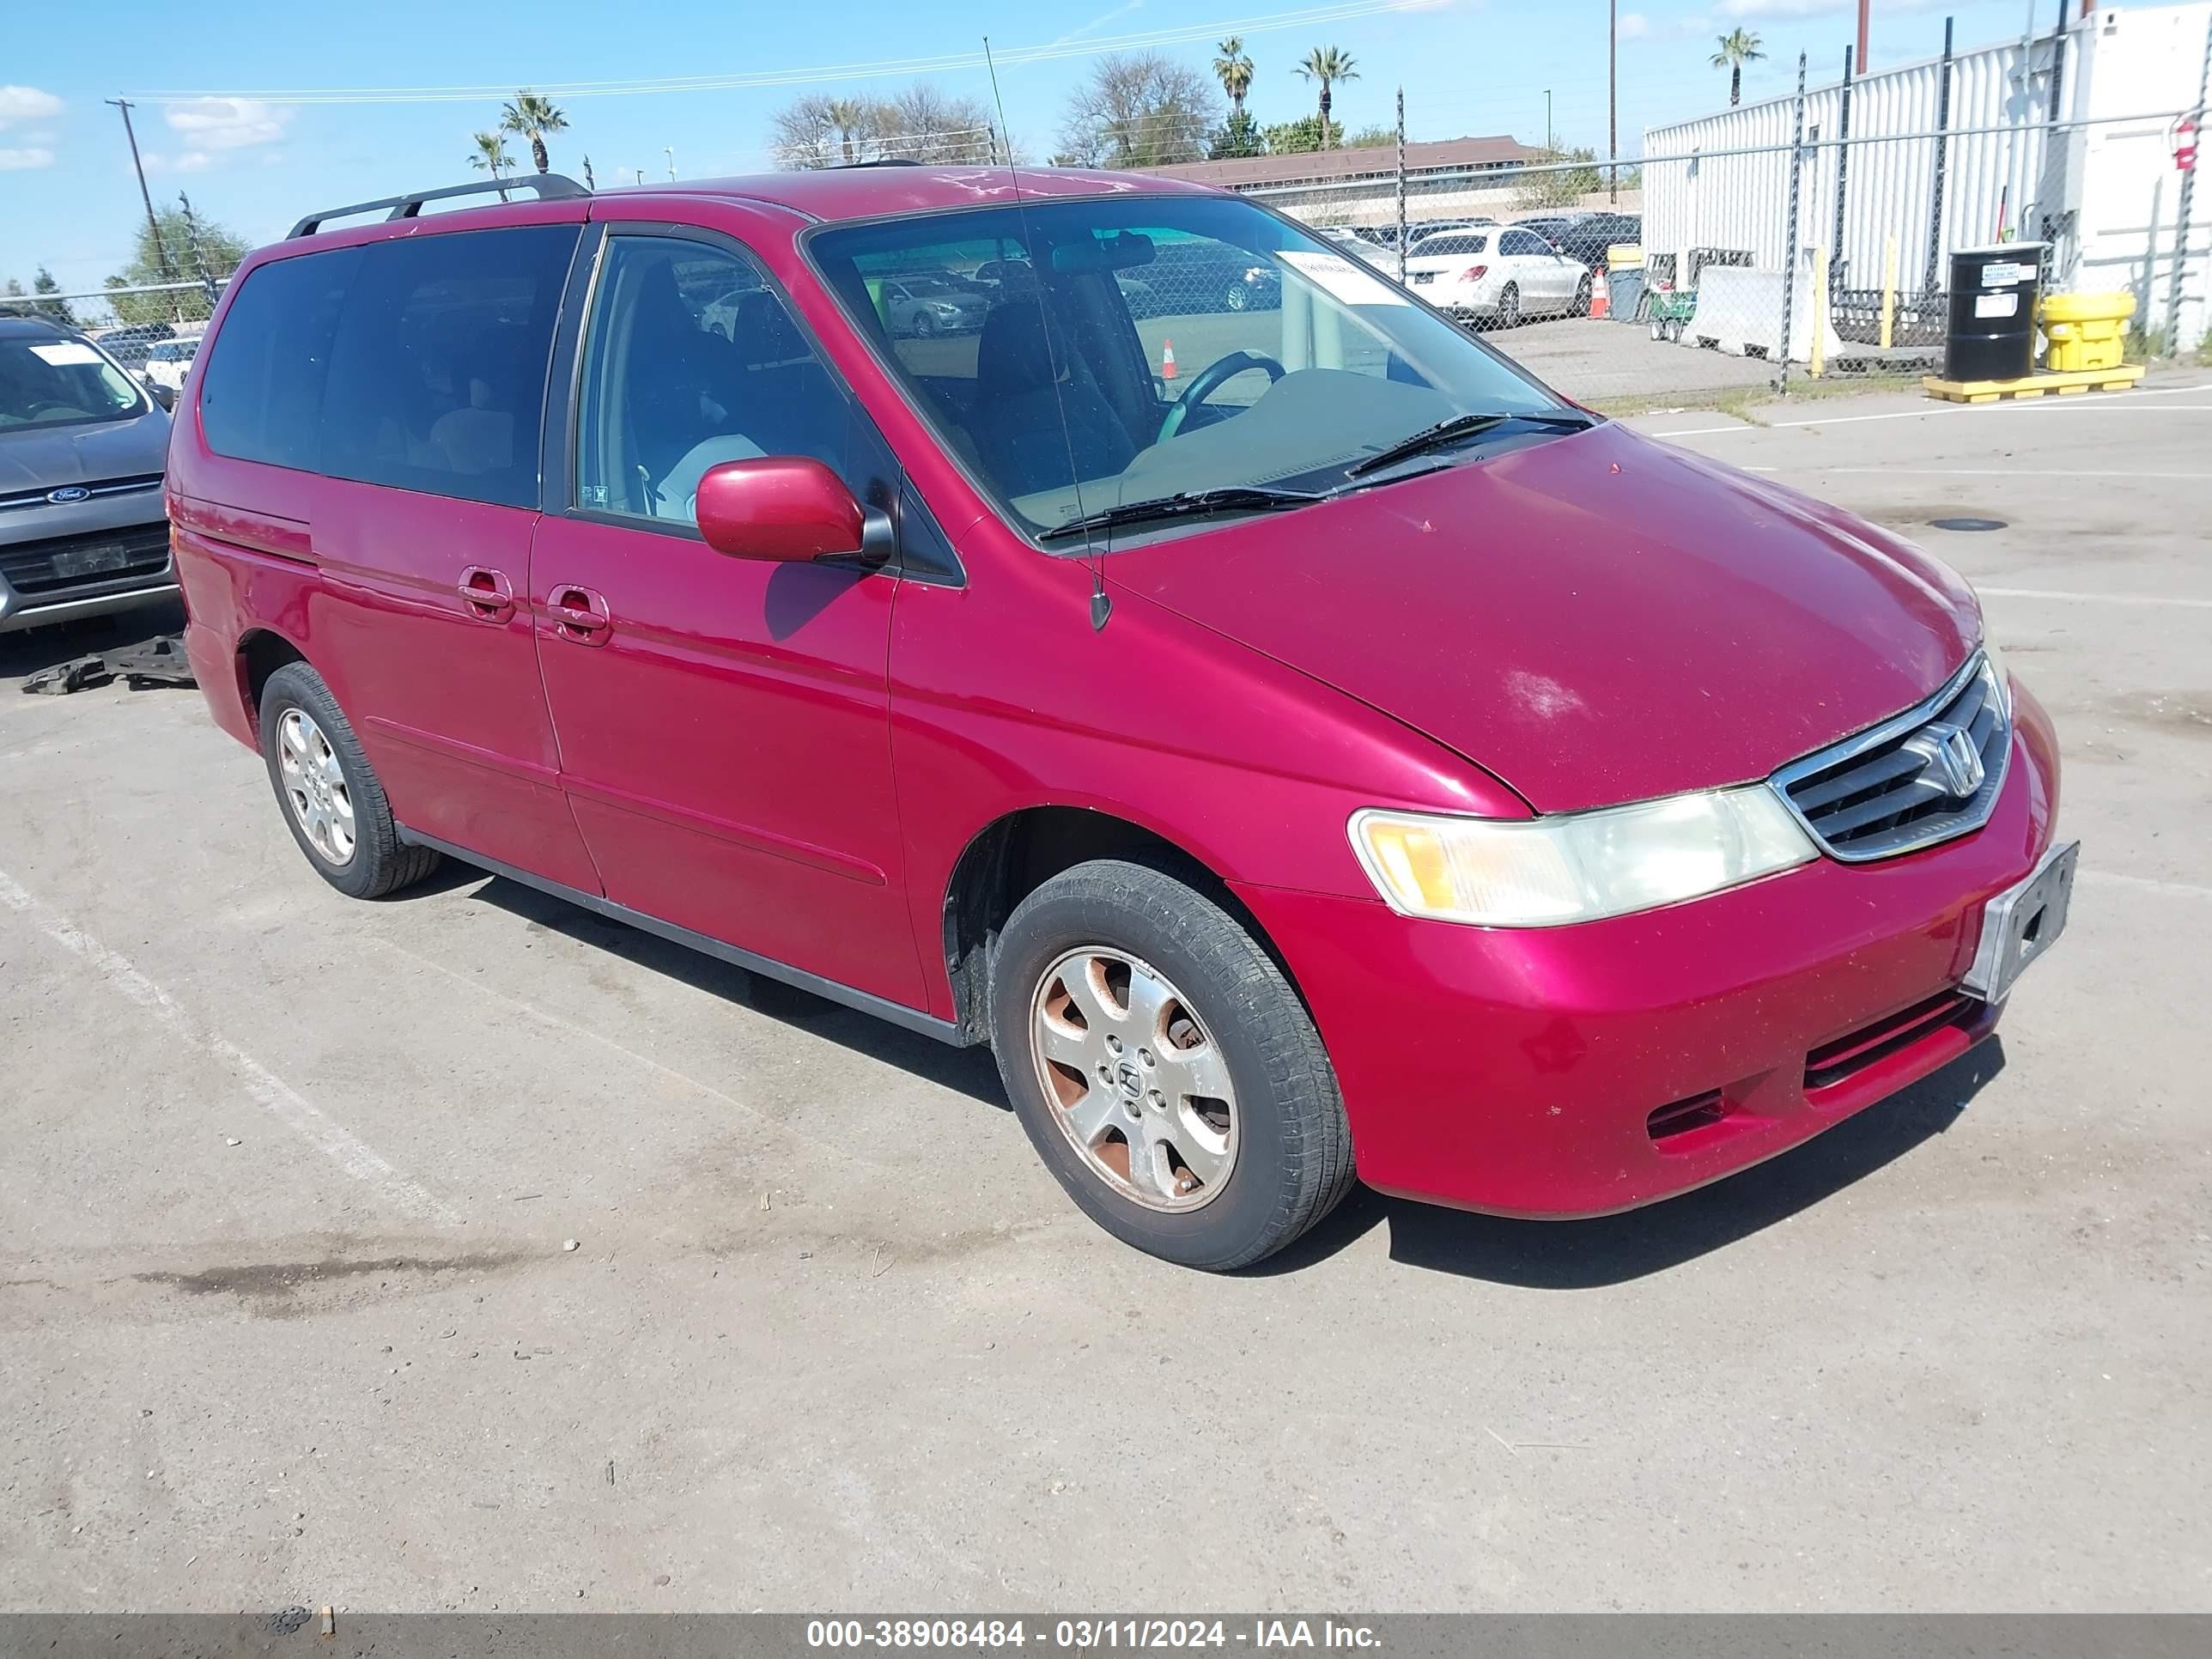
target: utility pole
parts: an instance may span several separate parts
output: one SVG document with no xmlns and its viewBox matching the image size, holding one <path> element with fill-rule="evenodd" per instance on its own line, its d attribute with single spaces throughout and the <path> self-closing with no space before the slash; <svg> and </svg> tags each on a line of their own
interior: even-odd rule
<svg viewBox="0 0 2212 1659">
<path fill-rule="evenodd" d="M 1614 206 L 1618 204 L 1617 66 L 1617 0 L 1609 0 L 1608 61 L 1608 204 Z"/>
<path fill-rule="evenodd" d="M 1547 88 L 1544 93 L 1547 111 L 1546 124 L 1547 140 L 1545 148 L 1548 158 L 1553 148 L 1553 90 Z"/>
<path fill-rule="evenodd" d="M 173 282 L 174 276 L 147 185 L 131 115 L 133 105 L 123 99 L 105 100 L 121 112 L 146 214 L 158 264 L 163 282 Z M 181 311 L 175 305 L 172 295 L 172 308 L 181 321 Z"/>
<path fill-rule="evenodd" d="M 677 180 L 677 174 L 674 164 L 672 147 L 664 146 L 664 151 L 666 160 L 668 178 L 672 182 Z"/>
<path fill-rule="evenodd" d="M 1869 0 L 1858 0 L 1856 58 L 1858 73 L 1863 76 L 1868 71 L 1869 13 Z"/>
</svg>

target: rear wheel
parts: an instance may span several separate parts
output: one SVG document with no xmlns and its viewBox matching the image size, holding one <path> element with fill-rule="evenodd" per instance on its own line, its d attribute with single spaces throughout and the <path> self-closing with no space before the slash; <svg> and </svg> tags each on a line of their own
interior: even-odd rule
<svg viewBox="0 0 2212 1659">
<path fill-rule="evenodd" d="M 402 843 L 381 787 L 351 728 L 319 673 L 302 661 L 277 668 L 265 684 L 259 702 L 259 729 L 272 785 L 293 836 L 319 876 L 350 897 L 378 898 L 423 878 L 439 862 L 436 852 Z"/>
<path fill-rule="evenodd" d="M 1498 325 L 1503 328 L 1512 328 L 1517 326 L 1521 319 L 1520 301 L 1516 284 L 1508 283 L 1500 293 L 1498 307 Z"/>
<path fill-rule="evenodd" d="M 1309 1015 L 1274 962 L 1235 920 L 1195 889 L 1156 869 L 1114 860 L 1082 864 L 1046 882 L 1017 907 L 996 946 L 992 980 L 992 1036 L 1003 1080 L 1037 1152 L 1080 1208 L 1123 1242 L 1182 1265 L 1219 1271 L 1249 1265 L 1282 1248 L 1329 1212 L 1352 1183 L 1350 1139 L 1332 1067 Z"/>
</svg>

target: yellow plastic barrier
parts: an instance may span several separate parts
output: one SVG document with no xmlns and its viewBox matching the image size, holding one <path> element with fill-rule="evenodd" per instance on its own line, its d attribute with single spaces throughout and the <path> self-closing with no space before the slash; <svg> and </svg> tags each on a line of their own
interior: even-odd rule
<svg viewBox="0 0 2212 1659">
<path fill-rule="evenodd" d="M 2135 295 L 2125 291 L 2113 293 L 2045 295 L 2040 302 L 2037 317 L 2048 343 L 2045 368 L 2059 373 L 2116 368 L 2123 363 L 2124 326 L 2136 310 Z"/>
</svg>

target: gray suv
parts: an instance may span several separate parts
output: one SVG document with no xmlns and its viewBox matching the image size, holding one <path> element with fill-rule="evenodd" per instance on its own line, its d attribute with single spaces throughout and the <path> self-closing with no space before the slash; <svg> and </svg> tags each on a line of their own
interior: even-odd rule
<svg viewBox="0 0 2212 1659">
<path fill-rule="evenodd" d="M 98 347 L 70 330 L 41 319 L 0 314 L 0 634 L 67 620 L 100 616 L 170 599 L 177 593 L 161 489 L 171 421 L 164 407 Z"/>
</svg>

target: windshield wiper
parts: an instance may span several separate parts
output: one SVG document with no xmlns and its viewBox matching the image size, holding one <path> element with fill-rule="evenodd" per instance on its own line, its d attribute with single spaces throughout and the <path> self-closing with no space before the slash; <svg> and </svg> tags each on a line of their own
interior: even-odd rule
<svg viewBox="0 0 2212 1659">
<path fill-rule="evenodd" d="M 1050 540 L 1122 526 L 1222 511 L 1274 510 L 1299 507 L 1329 499 L 1326 492 L 1301 491 L 1255 485 L 1226 486 L 1123 503 L 1057 524 L 1037 532 L 1037 540 Z"/>
<path fill-rule="evenodd" d="M 1591 416 L 1568 411 L 1528 413 L 1500 411 L 1458 414 L 1423 429 L 1346 468 L 1346 477 L 1360 477 L 1408 458 L 1516 422 L 1568 430 L 1581 430 L 1595 423 Z"/>
</svg>

